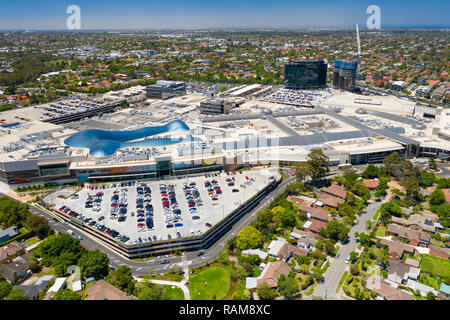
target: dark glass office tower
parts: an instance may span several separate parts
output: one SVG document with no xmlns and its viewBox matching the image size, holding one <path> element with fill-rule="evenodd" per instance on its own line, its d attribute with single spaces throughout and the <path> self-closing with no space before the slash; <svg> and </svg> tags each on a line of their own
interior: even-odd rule
<svg viewBox="0 0 450 320">
<path fill-rule="evenodd" d="M 334 63 L 334 67 L 332 85 L 335 88 L 340 90 L 353 91 L 356 85 L 356 77 L 358 65 L 358 61 L 349 61 L 345 60 L 335 59 Z"/>
<path fill-rule="evenodd" d="M 284 80 L 284 87 L 287 89 L 313 89 L 324 88 L 326 87 L 327 67 L 327 63 L 322 60 L 317 60 L 313 61 L 291 61 L 285 65 Z"/>
</svg>

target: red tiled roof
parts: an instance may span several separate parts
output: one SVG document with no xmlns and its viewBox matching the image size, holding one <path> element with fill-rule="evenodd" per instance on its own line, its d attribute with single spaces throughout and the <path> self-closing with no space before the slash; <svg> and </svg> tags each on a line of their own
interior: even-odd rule
<svg viewBox="0 0 450 320">
<path fill-rule="evenodd" d="M 321 189 L 324 192 L 343 199 L 346 197 L 347 193 L 346 189 L 343 187 L 337 184 L 333 184 L 329 187 L 325 187 Z"/>
<path fill-rule="evenodd" d="M 379 180 L 373 179 L 363 179 L 363 181 L 364 185 L 370 189 L 372 189 L 376 188 L 379 184 Z"/>
<path fill-rule="evenodd" d="M 332 218 L 334 217 L 330 216 L 329 211 L 325 210 L 326 209 L 310 207 L 303 205 L 299 205 L 298 208 L 299 210 L 304 211 L 310 214 L 313 218 L 324 221 L 329 221 L 334 219 Z"/>
</svg>

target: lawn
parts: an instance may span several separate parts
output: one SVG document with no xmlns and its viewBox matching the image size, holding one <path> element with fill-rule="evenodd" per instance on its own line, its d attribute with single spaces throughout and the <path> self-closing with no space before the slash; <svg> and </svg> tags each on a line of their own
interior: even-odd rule
<svg viewBox="0 0 450 320">
<path fill-rule="evenodd" d="M 379 226 L 376 231 L 376 236 L 380 237 L 384 237 L 385 235 L 386 229 L 387 228 L 383 226 Z"/>
<path fill-rule="evenodd" d="M 424 254 L 422 256 L 422 261 L 420 267 L 423 270 L 431 273 L 436 275 L 439 274 L 441 278 L 450 279 L 450 260 L 447 260 L 428 255 Z"/>
<path fill-rule="evenodd" d="M 184 293 L 182 289 L 178 287 L 169 285 L 166 285 L 164 291 L 164 300 L 184 300 Z"/>
<path fill-rule="evenodd" d="M 218 300 L 223 298 L 227 293 L 229 289 L 230 285 L 230 273 L 226 269 L 219 267 L 211 267 L 197 275 L 191 276 L 189 279 L 189 288 L 192 301 L 193 300 L 211 300 L 214 296 Z"/>
</svg>

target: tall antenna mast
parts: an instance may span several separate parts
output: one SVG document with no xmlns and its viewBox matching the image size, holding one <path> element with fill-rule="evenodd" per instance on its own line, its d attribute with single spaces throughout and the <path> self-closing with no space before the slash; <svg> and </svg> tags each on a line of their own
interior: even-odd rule
<svg viewBox="0 0 450 320">
<path fill-rule="evenodd" d="M 357 66 L 356 75 L 356 79 L 361 79 L 362 77 L 361 70 L 360 72 L 361 56 L 362 58 L 361 49 L 361 44 L 360 40 L 359 27 L 357 23 L 356 25 L 356 35 L 357 39 L 358 55 Z M 358 85 L 356 82 L 355 86 L 357 87 Z"/>
</svg>

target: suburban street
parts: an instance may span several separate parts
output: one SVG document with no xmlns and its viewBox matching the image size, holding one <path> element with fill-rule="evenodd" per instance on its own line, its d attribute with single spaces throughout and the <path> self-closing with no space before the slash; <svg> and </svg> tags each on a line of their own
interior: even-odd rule
<svg viewBox="0 0 450 320">
<path fill-rule="evenodd" d="M 355 233 L 360 233 L 366 231 L 366 222 L 372 219 L 382 204 L 382 202 L 371 202 L 366 209 L 366 213 L 363 213 L 358 219 L 357 224 L 353 227 L 349 233 L 349 242 L 346 244 L 339 243 L 340 248 L 339 252 L 339 258 L 330 258 L 330 265 L 324 275 L 324 282 L 318 284 L 313 294 L 306 298 L 311 298 L 315 296 L 319 296 L 327 300 L 341 300 L 336 293 L 336 288 L 344 272 L 348 265 L 345 263 L 345 259 L 350 255 L 350 252 L 356 250 L 358 245 L 356 241 Z"/>
</svg>

